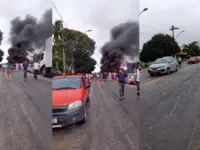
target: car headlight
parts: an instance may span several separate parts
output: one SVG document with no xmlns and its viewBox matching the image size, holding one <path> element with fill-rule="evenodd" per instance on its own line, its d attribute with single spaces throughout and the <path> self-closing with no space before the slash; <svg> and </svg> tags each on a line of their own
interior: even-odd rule
<svg viewBox="0 0 200 150">
<path fill-rule="evenodd" d="M 78 100 L 74 102 L 69 105 L 68 110 L 72 110 L 80 107 L 80 105 L 81 107 L 83 103 L 81 102 L 83 101 Z"/>
</svg>

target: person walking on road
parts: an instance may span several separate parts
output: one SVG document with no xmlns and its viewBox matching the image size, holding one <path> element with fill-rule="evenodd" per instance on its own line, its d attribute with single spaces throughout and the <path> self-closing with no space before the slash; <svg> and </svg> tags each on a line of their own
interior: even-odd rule
<svg viewBox="0 0 200 150">
<path fill-rule="evenodd" d="M 179 65 L 181 68 L 182 63 L 182 59 L 179 55 L 178 60 Z"/>
<path fill-rule="evenodd" d="M 29 65 L 28 64 L 26 60 L 23 65 L 24 74 L 24 78 L 27 78 L 27 74 Z"/>
<path fill-rule="evenodd" d="M 126 81 L 127 75 L 123 69 L 121 67 L 120 70 L 116 77 L 117 77 L 117 82 L 119 86 L 119 92 L 120 100 L 124 99 L 124 94 Z"/>
<path fill-rule="evenodd" d="M 100 86 L 103 87 L 104 83 L 104 73 L 101 73 L 99 78 Z"/>
<path fill-rule="evenodd" d="M 8 79 L 11 79 L 12 78 L 12 74 L 10 73 L 12 73 L 11 64 L 7 64 L 7 75 Z"/>
<path fill-rule="evenodd" d="M 40 65 L 38 61 L 36 61 L 33 66 L 34 72 L 34 78 L 36 79 L 39 72 Z"/>
<path fill-rule="evenodd" d="M 137 90 L 137 95 L 139 98 L 140 94 L 140 73 L 141 67 L 140 69 L 139 62 L 136 67 L 136 71 L 135 76 L 136 74 L 135 78 L 137 79 L 135 79 Z"/>
</svg>

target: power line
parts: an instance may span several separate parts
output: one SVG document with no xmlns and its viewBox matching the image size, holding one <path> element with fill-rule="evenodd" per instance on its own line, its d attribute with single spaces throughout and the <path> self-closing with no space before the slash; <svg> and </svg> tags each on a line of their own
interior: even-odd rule
<svg viewBox="0 0 200 150">
<path fill-rule="evenodd" d="M 62 18 L 62 17 L 59 12 L 56 6 L 52 0 L 52 3 L 56 11 L 61 19 L 61 20 L 64 24 L 66 26 L 67 28 L 67 26 Z"/>
<path fill-rule="evenodd" d="M 53 18 L 56 20 L 59 20 L 54 16 L 53 14 Z"/>
<path fill-rule="evenodd" d="M 148 34 L 143 32 L 140 32 L 140 34 L 147 35 L 152 37 L 153 35 Z"/>
<path fill-rule="evenodd" d="M 155 29 L 154 28 L 144 24 L 140 23 L 138 23 L 156 32 L 163 33 Z"/>
</svg>

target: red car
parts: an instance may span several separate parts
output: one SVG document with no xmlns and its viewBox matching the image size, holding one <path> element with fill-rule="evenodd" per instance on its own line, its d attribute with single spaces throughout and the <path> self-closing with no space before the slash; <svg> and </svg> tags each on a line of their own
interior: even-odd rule
<svg viewBox="0 0 200 150">
<path fill-rule="evenodd" d="M 65 76 L 57 76 L 52 79 L 52 128 L 57 128 L 66 126 L 78 123 L 79 122 L 85 123 L 85 122 L 87 118 L 87 108 L 89 100 L 89 91 L 90 85 L 87 84 L 85 78 L 81 75 L 69 75 Z"/>
<path fill-rule="evenodd" d="M 197 57 L 192 57 L 188 60 L 188 64 L 193 64 L 200 63 L 200 59 Z"/>
</svg>

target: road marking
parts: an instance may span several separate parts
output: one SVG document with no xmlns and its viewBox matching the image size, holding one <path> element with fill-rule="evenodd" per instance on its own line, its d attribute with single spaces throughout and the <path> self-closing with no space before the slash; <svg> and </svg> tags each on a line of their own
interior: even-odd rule
<svg viewBox="0 0 200 150">
<path fill-rule="evenodd" d="M 30 124 L 33 131 L 42 141 L 44 141 L 44 140 L 41 136 L 37 130 L 36 126 L 35 125 L 29 115 L 23 104 L 21 104 L 22 111 L 24 114 L 28 119 L 29 124 Z M 42 143 L 43 143 L 43 142 L 42 142 Z"/>
<path fill-rule="evenodd" d="M 188 144 L 187 150 L 189 150 L 192 140 L 193 137 L 196 131 L 197 126 L 198 122 L 198 121 L 197 119 L 193 129 L 192 134 L 190 138 L 190 140 Z"/>
</svg>

